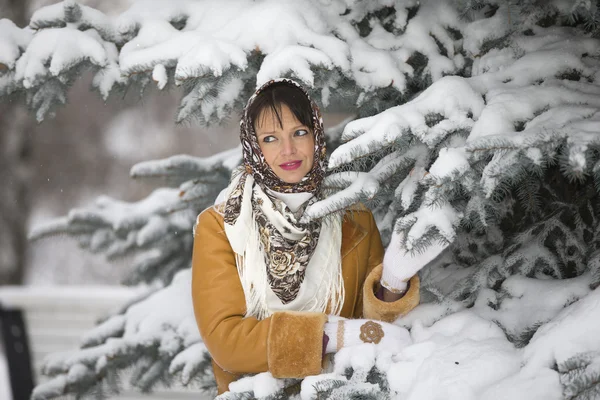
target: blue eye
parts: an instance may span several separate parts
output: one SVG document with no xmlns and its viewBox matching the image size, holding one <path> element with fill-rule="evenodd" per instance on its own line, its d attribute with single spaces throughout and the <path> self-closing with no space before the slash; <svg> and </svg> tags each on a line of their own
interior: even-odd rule
<svg viewBox="0 0 600 400">
<path fill-rule="evenodd" d="M 310 133 L 306 130 L 302 129 L 298 130 L 295 133 L 296 136 L 304 136 Z"/>
<path fill-rule="evenodd" d="M 265 143 L 269 143 L 272 142 L 276 140 L 275 136 L 269 135 L 270 136 L 266 136 L 263 138 L 263 142 Z"/>
</svg>

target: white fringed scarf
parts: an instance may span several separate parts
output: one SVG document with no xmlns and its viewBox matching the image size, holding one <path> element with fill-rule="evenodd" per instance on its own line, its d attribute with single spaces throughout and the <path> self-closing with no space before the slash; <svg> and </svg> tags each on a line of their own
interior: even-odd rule
<svg viewBox="0 0 600 400">
<path fill-rule="evenodd" d="M 297 295 L 291 302 L 284 304 L 275 294 L 269 284 L 264 252 L 260 240 L 259 228 L 252 209 L 253 202 L 258 202 L 263 213 L 278 231 L 288 240 L 298 240 L 306 234 L 290 222 L 274 208 L 270 198 L 253 179 L 252 175 L 246 174 L 239 215 L 233 226 L 225 222 L 225 232 L 236 256 L 236 263 L 247 306 L 246 315 L 262 319 L 270 316 L 276 311 L 291 310 L 298 311 L 325 312 L 330 305 L 329 313 L 339 315 L 343 304 L 345 295 L 341 267 L 341 216 L 337 214 L 325 217 L 322 222 L 318 243 L 306 267 L 305 276 Z M 244 172 L 232 180 L 226 192 L 226 199 L 236 189 Z"/>
</svg>

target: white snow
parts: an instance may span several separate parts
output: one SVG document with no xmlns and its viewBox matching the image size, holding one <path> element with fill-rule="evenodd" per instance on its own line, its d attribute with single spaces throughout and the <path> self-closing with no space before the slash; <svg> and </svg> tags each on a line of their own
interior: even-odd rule
<svg viewBox="0 0 600 400">
<path fill-rule="evenodd" d="M 419 318 L 412 323 L 411 336 L 414 343 L 393 356 L 391 363 L 377 362 L 378 358 L 385 358 L 384 349 L 377 353 L 370 350 L 379 346 L 363 345 L 340 351 L 335 358 L 335 374 L 326 374 L 311 378 L 310 383 L 327 378 L 340 378 L 345 368 L 351 367 L 358 371 L 367 371 L 375 364 L 386 373 L 394 396 L 413 400 L 454 399 L 562 399 L 562 391 L 557 372 L 550 369 L 553 363 L 562 361 L 580 352 L 594 351 L 600 349 L 600 318 L 600 292 L 596 291 L 561 311 L 551 322 L 540 329 L 523 351 L 515 348 L 506 338 L 505 334 L 493 320 L 496 316 L 481 317 L 478 310 L 465 310 L 454 313 L 429 326 L 424 326 Z M 521 306 L 529 304 L 531 299 L 538 296 L 538 303 L 532 302 L 532 308 L 543 309 L 542 299 L 550 299 L 539 289 L 553 292 L 559 303 L 569 291 L 585 291 L 584 277 L 562 289 L 560 281 L 536 281 L 532 279 L 515 277 L 505 285 L 511 287 L 523 296 Z M 521 317 L 521 309 L 516 307 L 501 311 L 517 319 Z M 315 398 L 308 383 L 302 387 L 302 399 Z M 425 305 L 420 305 L 414 312 L 418 314 Z"/>
<path fill-rule="evenodd" d="M 439 207 L 423 207 L 416 211 L 398 219 L 397 225 L 405 224 L 410 220 L 412 225 L 407 236 L 406 247 L 409 251 L 413 248 L 413 244 L 423 236 L 428 231 L 432 228 L 436 228 L 439 232 L 448 242 L 452 242 L 455 236 L 455 228 L 461 219 L 462 215 L 456 211 L 450 204 L 445 204 Z"/>
<path fill-rule="evenodd" d="M 77 7 L 82 12 L 79 21 L 69 22 L 73 27 L 77 28 L 82 25 L 92 26 L 96 29 L 101 30 L 109 30 L 112 28 L 110 18 L 100 11 L 90 7 L 80 4 L 72 0 L 69 0 L 58 3 L 49 5 L 36 9 L 31 18 L 30 26 L 37 29 L 49 21 L 60 20 L 65 20 L 65 6 L 70 8 Z"/>
<path fill-rule="evenodd" d="M 348 381 L 345 377 L 340 375 L 336 373 L 325 373 L 320 375 L 310 376 L 304 378 L 301 384 L 301 391 L 300 396 L 302 400 L 311 400 L 316 398 L 317 394 L 316 385 L 321 381 L 329 379 L 334 379 L 344 381 Z"/>
<path fill-rule="evenodd" d="M 152 77 L 155 82 L 157 82 L 157 86 L 161 91 L 165 87 L 168 81 L 168 79 L 166 69 L 164 65 L 162 64 L 157 64 L 154 68 L 153 70 Z"/>
<path fill-rule="evenodd" d="M 82 20 L 62 28 L 44 29 L 34 33 L 0 20 L 0 61 L 25 88 L 32 88 L 86 60 L 100 68 L 93 82 L 106 98 L 115 84 L 125 83 L 133 74 L 151 72 L 160 90 L 168 83 L 167 69 L 175 70 L 174 83 L 180 85 L 197 78 L 223 78 L 218 96 L 207 97 L 214 87 L 202 80 L 183 98 L 181 118 L 197 108 L 205 118 L 226 116 L 238 100 L 248 78 L 257 86 L 270 79 L 288 74 L 321 91 L 325 103 L 336 89 L 336 82 L 317 82 L 316 68 L 331 69 L 354 81 L 363 93 L 356 98 L 357 105 L 370 98 L 364 94 L 388 86 L 403 91 L 414 70 L 406 61 L 418 51 L 429 59 L 425 69 L 434 83 L 408 102 L 371 117 L 349 122 L 341 137 L 345 143 L 331 155 L 330 168 L 339 167 L 407 139 L 418 141 L 410 150 L 395 150 L 368 172 L 344 172 L 327 178 L 326 184 L 339 185 L 340 192 L 306 210 L 308 216 L 316 217 L 364 197 L 375 197 L 395 171 L 412 163 L 412 172 L 394 189 L 403 209 L 412 207 L 419 184 L 428 186 L 422 206 L 396 222 L 408 228 L 408 249 L 433 227 L 450 242 L 463 215 L 450 204 L 430 207 L 448 181 L 460 181 L 490 197 L 504 171 L 524 156 L 541 166 L 545 154 L 563 139 L 567 143 L 572 170 L 584 174 L 589 168 L 583 153 L 597 141 L 600 118 L 599 55 L 600 40 L 575 34 L 574 29 L 531 26 L 532 37 L 516 33 L 508 47 L 492 50 L 479 57 L 484 41 L 503 37 L 510 30 L 508 5 L 501 3 L 494 17 L 464 24 L 449 5 L 433 0 L 396 2 L 397 13 L 394 25 L 403 32 L 395 37 L 373 20 L 370 34 L 361 38 L 353 24 L 372 11 L 374 2 L 356 2 L 346 15 L 347 0 L 266 1 L 232 0 L 227 2 L 179 0 L 147 0 L 135 2 L 129 10 L 112 19 L 83 7 Z M 301 398 L 315 398 L 314 384 L 328 378 L 347 380 L 341 375 L 347 367 L 354 367 L 356 380 L 376 365 L 385 375 L 398 398 L 429 400 L 553 399 L 561 397 L 562 388 L 554 365 L 581 353 L 600 350 L 600 289 L 590 290 L 591 276 L 587 275 L 556 281 L 545 276 L 527 277 L 517 274 L 505 280 L 499 290 L 481 289 L 472 309 L 451 300 L 421 305 L 395 323 L 411 328 L 412 344 L 398 351 L 370 344 L 342 350 L 336 355 L 333 373 L 304 379 Z M 124 335 L 83 351 L 51 357 L 45 367 L 67 372 L 69 379 L 85 373 L 86 364 L 101 369 L 109 367 L 111 356 L 131 351 L 133 343 L 155 343 L 163 356 L 172 358 L 171 372 L 181 371 L 183 383 L 188 382 L 206 351 L 196 328 L 189 292 L 190 270 L 178 273 L 173 284 L 100 325 L 85 338 L 90 342 L 124 326 Z M 128 203 L 102 197 L 91 209 L 74 211 L 67 218 L 92 217 L 114 229 L 139 227 L 132 240 L 142 246 L 164 235 L 167 223 L 187 229 L 185 222 L 156 215 L 182 201 L 179 189 L 160 189 L 141 202 Z M 139 163 L 131 174 L 161 174 L 186 162 L 201 174 L 220 164 L 232 170 L 240 161 L 240 147 L 204 160 L 180 155 L 157 163 Z M 284 384 L 267 373 L 238 380 L 230 389 L 262 396 L 275 393 Z M 466 62 L 445 28 L 460 29 L 468 58 L 476 56 L 471 77 L 449 76 Z M 123 135 L 134 123 L 114 127 L 115 154 L 123 156 L 134 148 L 135 138 Z M 529 243 L 506 261 L 550 257 L 538 243 Z M 517 350 L 505 334 L 516 335 L 544 322 L 527 346 Z M 451 269 L 429 273 L 430 280 L 458 281 L 472 271 Z M 33 21 L 64 18 L 64 3 L 39 10 Z M 481 160 L 480 154 L 499 148 L 479 176 L 473 176 L 472 163 Z M 123 41 L 139 27 L 138 34 L 118 51 L 116 45 L 105 40 L 108 35 Z M 249 71 L 249 60 L 254 53 L 265 56 L 257 71 Z M 416 17 L 407 22 L 407 7 L 421 5 Z M 108 239 L 102 231 L 93 240 L 98 246 Z M 567 1 L 555 0 L 562 12 L 568 11 Z M 354 386 L 368 392 L 373 387 L 363 383 Z M 66 377 L 52 383 L 59 387 L 67 384 Z M 180 28 L 172 25 L 173 20 L 186 21 Z M 43 86 L 37 96 L 53 92 Z M 81 31 L 85 23 L 94 28 Z M 442 119 L 431 124 L 431 116 Z M 19 59 L 20 48 L 27 49 Z"/>
<path fill-rule="evenodd" d="M 502 289 L 505 297 L 497 311 L 483 305 L 477 308 L 477 312 L 487 319 L 498 321 L 510 332 L 521 332 L 525 329 L 539 323 L 544 323 L 552 318 L 568 304 L 585 297 L 590 291 L 589 285 L 592 279 L 587 273 L 576 278 L 569 279 L 555 280 L 529 278 L 519 275 L 515 275 L 508 278 L 503 282 Z"/>
<path fill-rule="evenodd" d="M 257 75 L 257 82 L 266 82 L 271 79 L 285 75 L 289 71 L 293 71 L 294 76 L 309 86 L 314 87 L 314 74 L 310 67 L 312 65 L 318 66 L 327 69 L 333 69 L 333 64 L 331 59 L 323 52 L 312 48 L 301 46 L 288 46 L 278 51 L 274 51 L 265 57 L 264 63 Z"/>
<path fill-rule="evenodd" d="M 419 323 L 414 324 L 411 334 L 416 343 L 417 349 L 407 348 L 396 357 L 399 365 L 392 372 L 388 372 L 388 378 L 391 382 L 397 377 L 396 373 L 412 369 L 414 378 L 410 385 L 403 383 L 408 399 L 435 399 L 447 392 L 449 399 L 460 398 L 473 399 L 478 398 L 479 393 L 489 385 L 517 371 L 520 366 L 520 359 L 517 351 L 507 340 L 501 329 L 493 323 L 477 316 L 468 309 L 451 315 L 435 323 L 430 327 L 424 327 Z"/>
<path fill-rule="evenodd" d="M 492 385 L 480 395 L 480 399 L 485 400 L 559 400 L 565 399 L 562 394 L 562 389 L 557 372 L 549 369 L 543 369 L 532 375 L 521 373 L 514 374 Z"/>
<path fill-rule="evenodd" d="M 318 217 L 344 208 L 348 205 L 358 202 L 362 195 L 371 199 L 379 189 L 379 183 L 371 174 L 360 172 L 347 171 L 329 175 L 324 182 L 324 187 L 338 186 L 346 188 L 329 196 L 327 202 L 318 202 L 308 207 L 305 211 L 303 218 L 305 220 Z"/>
<path fill-rule="evenodd" d="M 509 32 L 511 26 L 507 18 L 507 5 L 503 3 L 496 4 L 500 6 L 493 17 L 474 21 L 466 25 L 463 33 L 465 37 L 464 47 L 471 56 L 480 54 L 480 46 L 487 40 L 500 38 Z"/>
<path fill-rule="evenodd" d="M 330 161 L 330 168 L 335 168 L 356 158 L 362 156 L 391 144 L 401 136 L 413 133 L 431 147 L 452 130 L 471 125 L 467 120 L 466 115 L 470 112 L 474 119 L 478 118 L 484 108 L 484 103 L 480 93 L 476 92 L 466 79 L 453 76 L 449 76 L 441 79 L 425 90 L 422 94 L 412 101 L 396 107 L 391 108 L 375 116 L 353 121 L 347 125 L 341 139 L 349 142 L 340 146 L 332 153 Z M 450 125 L 436 128 L 434 138 L 427 135 L 431 128 L 426 125 L 425 115 L 439 113 L 454 122 Z"/>
<path fill-rule="evenodd" d="M 205 173 L 210 171 L 217 166 L 223 166 L 228 169 L 232 170 L 240 164 L 242 157 L 242 151 L 241 146 L 218 153 L 208 157 L 202 158 L 187 155 L 183 154 L 179 155 L 175 155 L 162 160 L 156 160 L 145 162 L 141 162 L 132 167 L 131 176 L 151 176 L 155 174 L 165 174 L 164 170 L 175 169 L 180 165 L 184 165 L 189 168 L 200 173 Z"/>
<path fill-rule="evenodd" d="M 147 197 L 137 202 L 128 203 L 105 196 L 99 197 L 95 203 L 96 208 L 93 210 L 72 210 L 69 214 L 68 218 L 74 220 L 91 216 L 95 217 L 110 224 L 116 230 L 130 226 L 144 220 L 149 220 L 150 216 L 158 211 L 167 209 L 169 205 L 177 203 L 179 193 L 177 189 L 162 188 L 154 191 Z"/>
<path fill-rule="evenodd" d="M 189 290 L 191 283 L 191 270 L 183 270 L 176 275 L 172 284 L 166 288 L 158 291 L 145 302 L 136 304 L 129 308 L 126 313 L 127 321 L 125 327 L 124 342 L 131 335 L 137 336 L 137 340 L 163 340 L 162 335 L 168 330 L 173 330 L 178 334 L 178 338 L 186 347 L 198 342 L 200 338 L 193 311 Z"/>
<path fill-rule="evenodd" d="M 270 372 L 266 372 L 264 373 L 260 373 L 254 376 L 242 378 L 230 384 L 229 388 L 231 392 L 243 393 L 246 392 L 253 392 L 256 397 L 260 398 L 275 394 L 276 392 L 284 387 L 284 381 L 276 379 L 272 376 Z"/>
<path fill-rule="evenodd" d="M 97 32 L 93 30 L 88 30 L 84 32 L 68 27 L 63 28 L 45 29 L 34 35 L 25 52 L 17 61 L 16 68 L 16 80 L 22 80 L 25 88 L 30 88 L 37 85 L 39 81 L 49 76 L 57 76 L 85 59 L 100 67 L 106 66 L 109 62 L 101 40 Z M 48 61 L 50 66 L 45 67 Z"/>
<path fill-rule="evenodd" d="M 596 351 L 600 350 L 600 318 L 600 292 L 596 289 L 584 298 L 563 309 L 548 323 L 541 327 L 534 335 L 529 345 L 523 349 L 522 362 L 523 366 L 518 373 L 488 388 L 482 397 L 484 399 L 496 399 L 500 400 L 509 399 L 562 399 L 563 389 L 559 380 L 558 373 L 552 368 L 553 364 L 562 362 L 569 358 L 581 353 Z M 534 297 L 536 293 L 530 290 L 529 297 Z"/>
<path fill-rule="evenodd" d="M 90 285 L 78 287 L 71 287 L 67 290 L 59 286 L 41 285 L 41 291 L 39 286 L 25 286 L 21 287 L 9 286 L 2 287 L 0 295 L 0 299 L 4 307 L 27 308 L 31 305 L 42 304 L 51 300 L 52 303 L 65 304 L 77 304 L 80 298 L 85 298 L 88 304 L 105 304 L 106 298 L 127 300 L 144 289 L 140 287 L 136 289 L 132 288 L 119 286 L 109 287 L 98 285 Z"/>
<path fill-rule="evenodd" d="M 198 364 L 203 361 L 205 356 L 208 352 L 204 343 L 198 342 L 188 347 L 176 355 L 172 361 L 169 370 L 171 374 L 181 373 L 181 380 L 184 385 L 187 385 L 193 377 L 193 374 Z"/>
<path fill-rule="evenodd" d="M 600 351 L 600 302 L 600 290 L 596 289 L 584 298 L 560 311 L 558 315 L 548 323 L 541 327 L 534 335 L 529 345 L 525 348 L 523 357 L 526 364 L 524 368 L 528 371 L 551 366 L 556 362 L 562 362 L 575 355 L 582 352 Z"/>
<path fill-rule="evenodd" d="M 415 194 L 417 190 L 420 179 L 425 175 L 426 171 L 424 167 L 419 166 L 414 168 L 411 172 L 397 188 L 395 193 L 396 197 L 401 199 L 401 203 L 404 209 L 408 209 L 408 207 L 412 204 Z"/>
<path fill-rule="evenodd" d="M 409 368 L 413 368 L 417 370 L 414 381 L 408 387 L 405 398 L 411 400 L 424 399 L 478 399 L 481 392 L 488 386 L 518 371 L 520 363 L 517 353 L 511 344 L 502 339 L 491 339 L 473 340 L 467 338 L 450 344 L 442 340 L 434 344 L 431 349 L 431 354 L 423 360 L 415 359 L 402 360 L 401 355 L 398 363 L 402 369 L 388 372 L 388 380 L 393 383 L 397 378 L 397 373 L 402 372 Z"/>
<path fill-rule="evenodd" d="M 268 80 L 289 72 L 309 86 L 313 86 L 313 73 L 309 67 L 322 65 L 329 69 L 336 67 L 344 71 L 359 71 L 364 65 L 358 64 L 351 69 L 352 60 L 357 63 L 373 62 L 373 55 L 385 58 L 387 53 L 373 48 L 370 53 L 360 54 L 357 49 L 350 49 L 347 43 L 331 35 L 331 30 L 350 31 L 349 25 L 339 26 L 336 10 L 343 6 L 339 1 L 325 8 L 317 2 L 268 1 L 259 3 L 244 1 L 234 1 L 208 6 L 189 1 L 180 1 L 167 7 L 166 3 L 139 1 L 131 9 L 121 15 L 120 19 L 139 22 L 142 27 L 137 37 L 125 45 L 121 54 L 120 63 L 125 75 L 161 63 L 172 66 L 177 65 L 175 76 L 177 83 L 209 72 L 218 77 L 226 70 L 233 67 L 243 70 L 246 68 L 248 54 L 256 49 L 267 56 L 257 75 L 257 86 Z M 385 69 L 395 71 L 398 83 L 403 81 L 402 71 L 407 67 L 399 67 L 394 63 L 386 67 L 374 64 L 368 69 L 373 71 L 369 79 L 358 79 L 364 88 L 387 86 L 391 80 L 380 77 L 389 74 Z M 174 15 L 190 16 L 184 29 L 178 32 L 165 20 Z M 153 7 L 143 7 L 149 4 Z M 374 83 L 374 79 L 381 81 Z"/>
<path fill-rule="evenodd" d="M 445 30 L 447 28 L 460 29 L 461 22 L 457 15 L 455 10 L 447 3 L 440 2 L 436 0 L 418 1 L 419 11 L 415 17 L 407 25 L 405 34 L 401 38 L 401 44 L 404 54 L 408 50 L 416 50 L 428 57 L 428 68 L 434 82 L 441 79 L 459 66 L 455 64 L 454 57 L 454 43 L 450 40 Z M 437 38 L 442 44 L 448 55 L 447 57 L 441 54 L 433 37 Z M 460 57 L 458 61 L 460 64 Z"/>
<path fill-rule="evenodd" d="M 457 174 L 461 176 L 470 169 L 470 165 L 468 161 L 468 155 L 465 149 L 460 147 L 458 148 L 444 148 L 440 149 L 439 156 L 428 171 L 433 175 L 434 179 L 440 180 L 453 174 Z"/>
<path fill-rule="evenodd" d="M 0 64 L 3 65 L 0 69 L 10 69 L 14 68 L 16 62 L 21 54 L 20 49 L 25 49 L 30 42 L 33 35 L 29 28 L 21 29 L 18 27 L 11 21 L 7 19 L 0 19 Z"/>
</svg>

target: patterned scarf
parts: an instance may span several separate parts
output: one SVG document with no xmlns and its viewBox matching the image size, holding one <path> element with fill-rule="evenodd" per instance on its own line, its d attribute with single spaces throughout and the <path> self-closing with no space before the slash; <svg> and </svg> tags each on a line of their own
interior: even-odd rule
<svg viewBox="0 0 600 400">
<path fill-rule="evenodd" d="M 322 220 L 311 221 L 305 224 L 299 221 L 304 209 L 317 199 L 327 166 L 325 142 L 322 118 L 318 107 L 310 98 L 304 89 L 295 82 L 288 79 L 271 80 L 259 88 L 246 105 L 240 125 L 240 137 L 243 149 L 244 169 L 232 179 L 228 192 L 224 213 L 226 232 L 234 250 L 238 255 L 238 268 L 241 276 L 248 273 L 246 262 L 257 263 L 247 260 L 249 249 L 253 252 L 252 238 L 246 238 L 249 231 L 258 236 L 257 244 L 264 262 L 266 277 L 270 288 L 284 305 L 296 299 L 305 276 L 306 269 L 315 252 L 322 229 Z M 310 102 L 312 110 L 313 131 L 315 144 L 313 166 L 307 175 L 298 183 L 288 183 L 280 179 L 268 165 L 261 151 L 248 111 L 256 96 L 275 83 L 289 84 L 301 90 Z M 282 193 L 295 193 L 309 192 L 315 195 L 294 214 L 284 202 L 268 194 L 267 189 Z M 252 298 L 252 303 L 264 303 L 263 293 L 246 293 L 247 303 Z M 252 284 L 244 290 L 257 292 L 255 279 Z M 340 289 L 336 288 L 336 295 L 340 295 Z"/>
</svg>

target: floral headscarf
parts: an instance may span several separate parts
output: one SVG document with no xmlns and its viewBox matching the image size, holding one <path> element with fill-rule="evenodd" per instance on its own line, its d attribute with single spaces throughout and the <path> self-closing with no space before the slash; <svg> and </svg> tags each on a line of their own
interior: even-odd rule
<svg viewBox="0 0 600 400">
<path fill-rule="evenodd" d="M 253 174 L 256 182 L 262 186 L 280 193 L 317 192 L 322 182 L 327 168 L 326 147 L 322 117 L 319 108 L 304 89 L 293 80 L 286 79 L 270 80 L 260 87 L 248 101 L 240 125 L 240 137 L 243 149 L 244 164 L 246 171 Z M 253 127 L 254 121 L 250 120 L 248 113 L 250 106 L 259 94 L 274 84 L 287 84 L 300 90 L 310 102 L 312 111 L 313 133 L 315 142 L 313 167 L 300 183 L 286 183 L 279 178 L 267 164 L 260 149 L 256 133 Z"/>
<path fill-rule="evenodd" d="M 281 79 L 271 80 L 261 86 L 249 99 L 243 112 L 243 116 L 240 122 L 240 140 L 242 145 L 245 174 L 251 174 L 254 178 L 255 182 L 263 188 L 267 188 L 280 193 L 290 193 L 311 192 L 317 196 L 327 168 L 326 146 L 323 122 L 319 108 L 302 86 L 291 79 Z M 287 183 L 279 178 L 267 163 L 261 150 L 248 110 L 258 95 L 274 84 L 287 84 L 300 90 L 310 102 L 312 113 L 314 144 L 314 160 L 312 168 L 304 178 L 298 183 Z M 237 218 L 241 204 L 241 198 L 229 197 L 225 215 L 225 222 L 233 224 Z M 237 187 L 244 187 L 243 177 Z"/>
</svg>

